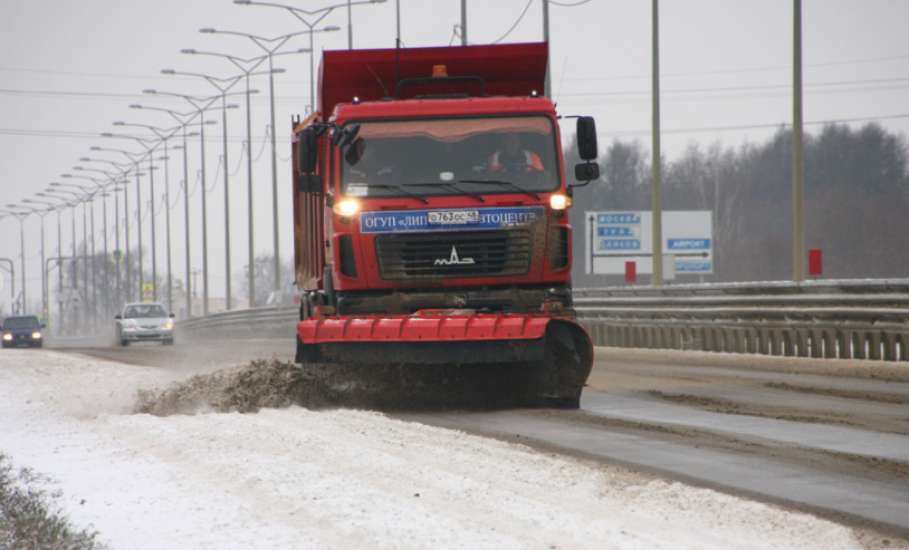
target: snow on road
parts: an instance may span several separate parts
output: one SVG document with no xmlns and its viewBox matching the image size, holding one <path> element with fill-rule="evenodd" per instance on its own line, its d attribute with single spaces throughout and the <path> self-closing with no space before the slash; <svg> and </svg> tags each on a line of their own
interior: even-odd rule
<svg viewBox="0 0 909 550">
<path fill-rule="evenodd" d="M 617 468 L 597 466 L 459 432 L 394 420 L 377 413 L 345 410 L 316 412 L 298 408 L 266 410 L 256 414 L 214 414 L 162 417 L 129 414 L 136 390 L 172 381 L 168 372 L 51 352 L 10 350 L 0 353 L 0 448 L 17 466 L 27 466 L 50 477 L 62 494 L 57 503 L 78 528 L 93 526 L 112 548 L 496 548 L 815 548 L 832 549 L 861 547 L 850 529 L 831 522 L 710 491 L 649 478 Z"/>
</svg>

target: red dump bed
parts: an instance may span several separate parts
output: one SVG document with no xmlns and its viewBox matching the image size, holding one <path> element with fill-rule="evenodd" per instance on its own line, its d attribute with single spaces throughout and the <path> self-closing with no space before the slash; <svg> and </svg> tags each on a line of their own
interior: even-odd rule
<svg viewBox="0 0 909 550">
<path fill-rule="evenodd" d="M 320 70 L 319 107 L 324 117 L 330 117 L 337 103 L 349 103 L 357 96 L 363 102 L 396 96 L 396 80 L 412 78 L 427 78 L 433 75 L 433 66 L 445 65 L 448 75 L 454 77 L 477 76 L 485 81 L 487 96 L 528 96 L 534 91 L 543 94 L 548 52 L 545 42 L 478 46 L 324 51 Z M 420 86 L 408 86 L 400 99 L 414 97 L 420 93 Z M 446 87 L 436 84 L 430 89 L 433 94 L 447 93 Z M 464 91 L 464 83 L 451 86 L 453 91 Z"/>
</svg>

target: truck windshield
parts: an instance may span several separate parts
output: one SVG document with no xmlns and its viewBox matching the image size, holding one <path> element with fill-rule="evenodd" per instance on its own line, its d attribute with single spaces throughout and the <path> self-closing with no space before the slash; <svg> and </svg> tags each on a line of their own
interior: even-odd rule
<svg viewBox="0 0 909 550">
<path fill-rule="evenodd" d="M 341 166 L 342 193 L 354 197 L 460 194 L 476 196 L 494 193 L 517 193 L 530 194 L 558 189 L 560 168 L 557 161 L 555 134 L 552 122 L 544 116 L 523 116 L 362 122 L 357 139 L 343 150 Z"/>
</svg>

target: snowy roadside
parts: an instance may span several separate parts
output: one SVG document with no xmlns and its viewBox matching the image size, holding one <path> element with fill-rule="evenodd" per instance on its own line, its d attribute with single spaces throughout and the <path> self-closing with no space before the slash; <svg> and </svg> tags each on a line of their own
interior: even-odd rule
<svg viewBox="0 0 909 550">
<path fill-rule="evenodd" d="M 137 389 L 169 383 L 173 376 L 162 371 L 43 351 L 4 351 L 0 356 L 0 449 L 16 463 L 51 477 L 63 495 L 57 503 L 77 527 L 97 529 L 100 540 L 115 548 L 525 548 L 861 548 L 852 530 L 821 519 L 685 485 L 650 479 L 616 468 L 598 467 L 509 444 L 360 411 L 310 411 L 299 408 L 261 410 L 258 414 L 208 414 L 162 417 L 129 414 Z"/>
</svg>

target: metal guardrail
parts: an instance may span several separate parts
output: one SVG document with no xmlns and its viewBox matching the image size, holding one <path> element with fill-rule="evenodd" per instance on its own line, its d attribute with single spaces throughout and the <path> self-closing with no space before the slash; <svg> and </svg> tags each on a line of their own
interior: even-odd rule
<svg viewBox="0 0 909 550">
<path fill-rule="evenodd" d="M 675 285 L 663 287 L 611 287 L 596 289 L 578 289 L 575 293 L 575 304 L 579 319 L 588 329 L 597 344 L 618 347 L 688 350 L 825 358 L 844 358 L 909 361 L 909 279 L 881 280 L 830 280 L 799 283 L 777 282 Z"/>
<path fill-rule="evenodd" d="M 299 317 L 299 308 L 295 306 L 279 306 L 237 310 L 212 314 L 208 316 L 192 318 L 178 322 L 177 327 L 180 333 L 203 338 L 209 336 L 247 338 L 285 336 L 292 339 L 295 332 L 296 322 Z"/>
<path fill-rule="evenodd" d="M 909 361 L 909 279 L 886 279 L 882 280 L 828 280 L 799 283 L 776 282 L 671 285 L 660 288 L 631 286 L 575 289 L 574 299 L 579 321 L 588 329 L 596 345 L 641 348 L 709 351 L 823 358 L 846 358 Z M 210 335 L 247 338 L 285 336 L 292 337 L 298 313 L 296 305 L 231 311 L 183 321 L 178 324 L 180 331 L 203 337 Z"/>
</svg>

